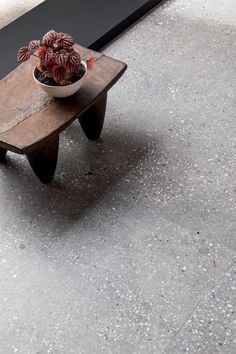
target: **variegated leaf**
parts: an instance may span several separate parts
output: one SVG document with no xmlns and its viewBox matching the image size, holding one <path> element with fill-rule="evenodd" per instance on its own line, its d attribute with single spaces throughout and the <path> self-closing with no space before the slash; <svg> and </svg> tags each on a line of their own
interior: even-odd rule
<svg viewBox="0 0 236 354">
<path fill-rule="evenodd" d="M 17 59 L 18 62 L 23 62 L 29 59 L 31 55 L 30 51 L 28 47 L 23 47 L 18 50 Z"/>
<path fill-rule="evenodd" d="M 74 45 L 74 41 L 71 35 L 65 33 L 61 33 L 61 37 L 58 40 L 59 44 L 65 48 L 70 47 L 72 47 Z"/>
<path fill-rule="evenodd" d="M 57 64 L 66 64 L 68 60 L 68 56 L 69 56 L 66 50 L 61 50 L 57 52 L 56 52 L 55 56 L 55 60 Z"/>
<path fill-rule="evenodd" d="M 69 59 L 70 63 L 74 65 L 75 66 L 76 66 L 80 65 L 81 61 L 81 57 L 80 57 L 79 53 L 78 53 L 75 51 L 74 51 L 69 55 Z"/>
<path fill-rule="evenodd" d="M 32 53 L 33 53 L 39 49 L 40 45 L 40 41 L 38 40 L 32 40 L 32 42 L 31 40 L 29 44 L 29 48 L 31 52 Z"/>
<path fill-rule="evenodd" d="M 43 38 L 41 42 L 41 45 L 44 46 L 52 46 L 53 42 L 51 39 L 47 38 Z"/>
<path fill-rule="evenodd" d="M 51 48 L 47 48 L 47 50 L 45 54 L 45 61 L 46 63 L 51 59 L 54 57 L 54 53 L 52 49 Z"/>
<path fill-rule="evenodd" d="M 43 36 L 43 40 L 45 40 L 56 41 L 59 37 L 59 32 L 58 34 L 55 30 L 51 30 L 49 31 Z"/>
</svg>

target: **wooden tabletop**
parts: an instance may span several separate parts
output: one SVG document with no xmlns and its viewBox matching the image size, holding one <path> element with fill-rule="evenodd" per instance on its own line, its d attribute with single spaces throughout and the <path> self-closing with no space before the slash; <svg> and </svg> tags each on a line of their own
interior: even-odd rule
<svg viewBox="0 0 236 354">
<path fill-rule="evenodd" d="M 60 99 L 52 98 L 42 91 L 34 81 L 32 76 L 32 72 L 37 62 L 37 58 L 33 58 L 21 65 L 0 81 L 0 107 L 1 111 L 0 120 L 0 148 L 10 150 L 22 154 L 26 154 L 32 151 L 46 139 L 62 131 L 91 106 L 96 99 L 110 89 L 122 75 L 127 68 L 126 64 L 104 55 L 80 46 L 76 45 L 75 49 L 81 53 L 85 57 L 93 56 L 96 60 L 92 70 L 88 71 L 84 84 L 76 94 L 68 98 Z"/>
</svg>

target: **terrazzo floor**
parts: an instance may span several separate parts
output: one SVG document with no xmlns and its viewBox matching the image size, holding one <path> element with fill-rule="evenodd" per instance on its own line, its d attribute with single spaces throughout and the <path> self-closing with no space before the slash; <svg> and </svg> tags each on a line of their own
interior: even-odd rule
<svg viewBox="0 0 236 354">
<path fill-rule="evenodd" d="M 236 136 L 235 112 L 236 74 L 236 3 L 232 0 L 174 0 L 164 2 L 104 49 L 105 53 L 128 63 L 128 70 L 110 92 L 105 125 L 101 139 L 94 143 L 87 140 L 76 122 L 61 135 L 58 169 L 53 183 L 46 186 L 40 184 L 31 171 L 24 156 L 8 154 L 5 163 L 0 166 L 0 344 L 0 353 L 41 354 L 49 353 L 72 354 L 180 354 L 184 353 L 215 354 L 236 354 Z M 0 1 L 0 27 L 39 2 Z"/>
</svg>

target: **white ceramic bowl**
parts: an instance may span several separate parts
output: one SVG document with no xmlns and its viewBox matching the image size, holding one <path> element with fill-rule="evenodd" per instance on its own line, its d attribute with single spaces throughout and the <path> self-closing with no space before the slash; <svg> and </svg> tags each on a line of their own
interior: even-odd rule
<svg viewBox="0 0 236 354">
<path fill-rule="evenodd" d="M 83 77 L 77 81 L 69 85 L 61 86 L 52 86 L 44 84 L 37 80 L 37 78 L 35 76 L 35 68 L 33 71 L 33 75 L 34 79 L 41 89 L 51 96 L 60 98 L 64 97 L 68 97 L 72 95 L 78 91 L 82 85 L 86 76 L 87 72 L 87 65 L 85 61 L 80 62 L 82 63 L 85 68 L 85 73 Z"/>
</svg>

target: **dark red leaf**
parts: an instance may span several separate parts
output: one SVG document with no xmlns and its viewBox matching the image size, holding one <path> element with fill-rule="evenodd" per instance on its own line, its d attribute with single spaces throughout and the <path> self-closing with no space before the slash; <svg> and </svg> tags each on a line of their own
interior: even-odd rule
<svg viewBox="0 0 236 354">
<path fill-rule="evenodd" d="M 95 61 L 95 58 L 91 57 L 85 61 L 87 61 L 87 67 L 90 71 L 92 69 Z"/>
<path fill-rule="evenodd" d="M 47 51 L 47 47 L 43 46 L 41 46 L 38 50 L 38 54 L 40 61 L 40 62 L 44 64 L 45 62 L 46 55 Z"/>
<path fill-rule="evenodd" d="M 66 73 L 67 75 L 66 68 L 64 65 L 55 65 L 52 70 L 53 79 L 58 83 L 60 83 L 62 81 L 66 79 Z"/>
<path fill-rule="evenodd" d="M 42 72 L 46 71 L 47 69 L 45 65 L 37 64 L 37 66 L 36 66 L 39 71 Z"/>
<path fill-rule="evenodd" d="M 48 69 L 52 69 L 54 65 L 55 67 L 56 64 L 55 59 L 54 58 L 50 58 L 47 62 L 46 65 Z"/>
<path fill-rule="evenodd" d="M 66 64 L 66 69 L 68 74 L 73 74 L 73 73 L 75 70 L 75 66 L 68 61 Z"/>
</svg>

